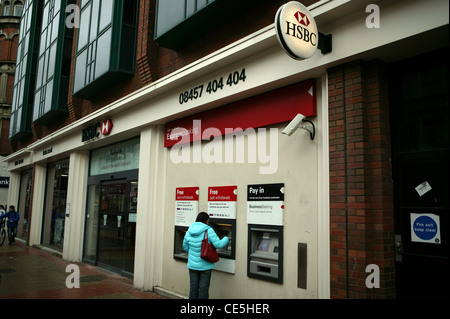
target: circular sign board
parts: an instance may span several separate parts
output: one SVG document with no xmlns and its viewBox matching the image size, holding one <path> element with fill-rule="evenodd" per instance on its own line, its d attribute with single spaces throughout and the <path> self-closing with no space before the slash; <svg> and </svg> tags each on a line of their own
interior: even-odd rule
<svg viewBox="0 0 450 319">
<path fill-rule="evenodd" d="M 440 244 L 439 216 L 432 214 L 417 214 L 411 213 L 411 242 L 420 242 Z"/>
<path fill-rule="evenodd" d="M 103 122 L 102 123 L 100 127 L 101 134 L 106 136 L 110 134 L 112 130 L 113 126 L 113 122 L 112 121 L 108 119 Z"/>
<path fill-rule="evenodd" d="M 317 50 L 319 39 L 318 29 L 315 21 L 308 9 L 302 4 L 296 1 L 291 1 L 280 7 L 275 18 L 275 26 L 278 39 L 281 45 L 287 53 L 288 55 L 297 60 L 302 60 L 310 58 Z"/>
</svg>

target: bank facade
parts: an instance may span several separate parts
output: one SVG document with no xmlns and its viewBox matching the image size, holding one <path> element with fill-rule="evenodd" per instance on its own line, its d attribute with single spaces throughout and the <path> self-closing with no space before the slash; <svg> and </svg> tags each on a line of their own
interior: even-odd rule
<svg viewBox="0 0 450 319">
<path fill-rule="evenodd" d="M 380 28 L 371 27 L 366 8 L 369 2 L 336 0 L 302 1 L 314 17 L 320 33 L 332 36 L 332 52 L 317 51 L 311 58 L 298 62 L 287 55 L 279 43 L 273 22 L 282 1 L 225 5 L 223 1 L 144 1 L 114 1 L 111 5 L 103 1 L 80 1 L 80 28 L 67 28 L 63 9 L 73 2 L 25 1 L 21 29 L 11 121 L 9 135 L 14 152 L 6 158 L 10 175 L 8 204 L 15 204 L 22 217 L 18 235 L 30 245 L 39 245 L 60 252 L 65 261 L 90 263 L 132 277 L 136 288 L 186 296 L 190 287 L 185 255 L 179 246 L 195 212 L 208 211 L 218 234 L 232 236 L 231 244 L 219 253 L 221 257 L 214 272 L 210 290 L 211 298 L 387 298 L 419 296 L 429 288 L 444 293 L 448 278 L 448 92 L 448 1 L 379 1 Z M 291 137 L 281 133 L 298 113 L 304 114 L 315 128 L 314 140 L 308 131 L 299 128 Z M 367 265 L 377 265 L 380 274 L 379 288 L 366 286 Z M 432 221 L 438 230 L 431 239 L 416 229 L 422 221 Z M 27 46 L 35 45 L 40 55 L 34 60 L 26 58 Z M 408 278 L 424 275 L 433 279 L 419 284 Z M 225 11 L 227 19 L 217 23 L 213 17 Z"/>
</svg>

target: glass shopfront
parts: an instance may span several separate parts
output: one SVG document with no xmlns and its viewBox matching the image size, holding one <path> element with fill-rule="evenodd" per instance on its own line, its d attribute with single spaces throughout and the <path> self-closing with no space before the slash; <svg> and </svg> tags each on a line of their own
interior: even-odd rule
<svg viewBox="0 0 450 319">
<path fill-rule="evenodd" d="M 42 229 L 42 237 L 41 241 L 43 245 L 50 246 L 59 249 L 63 248 L 64 235 L 65 217 L 69 168 L 69 159 L 65 159 L 65 160 L 49 165 L 48 170 L 46 192 L 46 196 Z"/>
<path fill-rule="evenodd" d="M 138 138 L 96 150 L 92 151 L 91 155 L 85 230 L 84 253 L 84 260 L 91 263 L 120 272 L 125 275 L 132 276 L 134 269 L 136 222 L 137 205 L 139 154 L 139 138 Z"/>
</svg>

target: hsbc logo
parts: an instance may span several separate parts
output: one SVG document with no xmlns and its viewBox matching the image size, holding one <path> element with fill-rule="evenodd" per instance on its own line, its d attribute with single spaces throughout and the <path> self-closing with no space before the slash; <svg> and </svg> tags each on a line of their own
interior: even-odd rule
<svg viewBox="0 0 450 319">
<path fill-rule="evenodd" d="M 297 20 L 299 23 L 299 24 L 303 25 L 307 27 L 310 25 L 310 22 L 307 16 L 306 15 L 299 11 L 297 11 L 294 15 Z"/>
<path fill-rule="evenodd" d="M 113 126 L 113 122 L 109 119 L 107 120 L 106 120 L 101 123 L 99 122 L 95 124 L 89 126 L 83 129 L 82 134 L 82 142 L 89 142 L 100 137 L 101 135 L 106 136 L 107 136 L 111 133 Z"/>
<path fill-rule="evenodd" d="M 110 134 L 112 130 L 113 126 L 113 122 L 109 119 L 108 119 L 101 124 L 100 131 L 102 135 L 106 136 Z"/>
<path fill-rule="evenodd" d="M 317 51 L 319 39 L 319 32 L 314 18 L 306 7 L 298 1 L 291 1 L 280 7 L 275 18 L 275 24 L 277 36 L 280 43 L 288 55 L 297 60 L 301 60 L 309 58 Z"/>
</svg>

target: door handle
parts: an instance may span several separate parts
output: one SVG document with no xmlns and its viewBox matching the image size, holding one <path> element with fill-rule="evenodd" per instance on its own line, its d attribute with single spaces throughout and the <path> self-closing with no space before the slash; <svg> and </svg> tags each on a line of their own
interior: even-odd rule
<svg viewBox="0 0 450 319">
<path fill-rule="evenodd" d="M 403 245 L 402 242 L 401 235 L 397 235 L 396 233 L 395 238 L 395 256 L 396 262 L 402 262 Z"/>
</svg>

